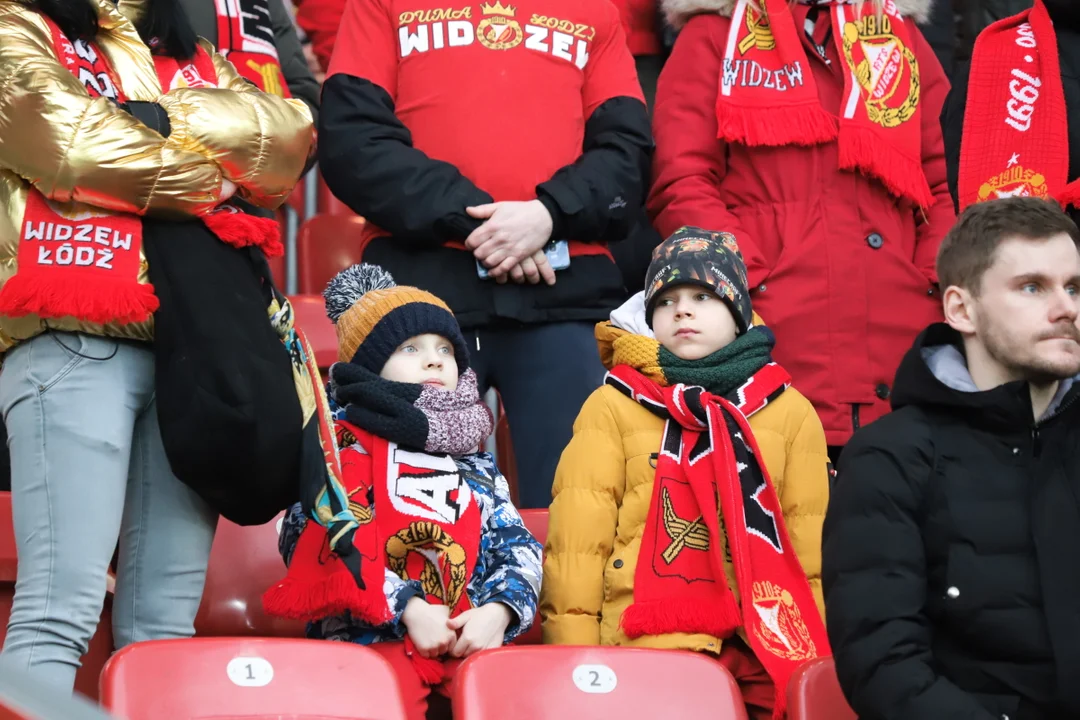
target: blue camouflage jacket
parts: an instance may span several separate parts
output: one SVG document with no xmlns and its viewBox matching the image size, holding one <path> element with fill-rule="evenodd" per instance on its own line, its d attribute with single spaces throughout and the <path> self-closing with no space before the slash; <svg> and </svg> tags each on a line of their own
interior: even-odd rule
<svg viewBox="0 0 1080 720">
<path fill-rule="evenodd" d="M 505 644 L 528 630 L 534 622 L 542 576 L 542 546 L 524 526 L 520 515 L 511 500 L 509 486 L 490 453 L 476 453 L 454 459 L 469 484 L 480 511 L 482 528 L 480 548 L 473 575 L 466 591 L 473 606 L 477 607 L 490 602 L 501 602 L 511 610 L 513 617 L 504 637 Z M 395 618 L 388 624 L 374 627 L 345 615 L 326 618 L 308 625 L 307 637 L 369 644 L 403 639 L 407 631 L 401 619 L 408 600 L 423 593 L 418 581 L 405 581 L 387 568 L 384 587 Z M 286 564 L 290 563 L 293 551 L 308 520 L 297 503 L 285 516 L 279 538 L 279 549 Z"/>
</svg>

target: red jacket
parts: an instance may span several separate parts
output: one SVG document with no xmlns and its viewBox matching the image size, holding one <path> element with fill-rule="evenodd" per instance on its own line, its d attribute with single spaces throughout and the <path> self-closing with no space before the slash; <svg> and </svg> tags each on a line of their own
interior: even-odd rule
<svg viewBox="0 0 1080 720">
<path fill-rule="evenodd" d="M 735 233 L 747 262 L 754 308 L 777 334 L 776 360 L 789 369 L 799 390 L 811 399 L 820 415 L 830 445 L 844 445 L 854 430 L 887 412 L 893 379 L 901 358 L 921 329 L 942 318 L 934 265 L 939 243 L 956 218 L 947 187 L 940 113 L 950 86 L 938 61 L 913 22 L 907 23 L 921 71 L 922 165 L 936 201 L 925 214 L 907 201 L 897 201 L 879 181 L 857 173 L 839 171 L 837 143 L 808 147 L 749 147 L 719 142 L 715 109 L 721 66 L 735 0 L 666 0 L 665 9 L 675 24 L 686 23 L 659 81 L 654 117 L 654 183 L 648 204 L 657 228 L 665 237 L 684 224 Z M 829 41 L 830 66 L 804 40 L 823 108 L 839 115 L 845 65 Z M 906 18 L 926 8 L 928 0 L 896 0 Z"/>
<path fill-rule="evenodd" d="M 328 69 L 330 60 L 347 0 L 297 0 L 296 5 L 296 21 L 312 43 L 312 48 L 324 72 Z"/>
<path fill-rule="evenodd" d="M 611 0 L 618 9 L 627 39 L 627 43 L 632 55 L 636 56 L 657 55 L 662 51 L 657 30 L 658 12 L 657 0 Z"/>
</svg>

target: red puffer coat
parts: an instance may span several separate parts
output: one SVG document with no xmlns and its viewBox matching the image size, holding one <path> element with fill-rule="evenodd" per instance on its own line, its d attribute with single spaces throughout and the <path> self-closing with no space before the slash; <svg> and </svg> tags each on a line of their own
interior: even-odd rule
<svg viewBox="0 0 1080 720">
<path fill-rule="evenodd" d="M 942 317 L 934 267 L 938 244 L 956 219 L 946 183 L 946 169 L 939 116 L 950 86 L 937 59 L 913 22 L 907 23 L 921 71 L 922 165 L 936 201 L 926 213 L 905 200 L 896 200 L 877 179 L 838 169 L 838 147 L 835 142 L 811 147 L 749 147 L 719 142 L 715 104 L 734 0 L 665 0 L 665 10 L 675 26 L 685 26 L 659 80 L 654 117 L 654 183 L 648 204 L 657 228 L 665 237 L 684 224 L 735 233 L 747 261 L 754 308 L 777 334 L 776 360 L 792 373 L 796 387 L 815 404 L 830 445 L 844 445 L 855 429 L 888 412 L 891 384 L 902 356 L 922 329 Z M 827 44 L 830 63 L 826 64 L 800 31 L 824 109 L 839 115 L 845 67 L 831 39 Z M 904 17 L 917 17 L 928 9 L 929 0 L 896 0 Z"/>
</svg>

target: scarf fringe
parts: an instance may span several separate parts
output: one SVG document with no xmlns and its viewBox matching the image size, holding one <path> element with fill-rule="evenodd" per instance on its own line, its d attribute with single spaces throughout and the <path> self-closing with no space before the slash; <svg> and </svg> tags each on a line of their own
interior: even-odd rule
<svg viewBox="0 0 1080 720">
<path fill-rule="evenodd" d="M 441 684 L 446 678 L 445 667 L 440 659 L 423 657 L 417 650 L 414 643 L 407 634 L 404 641 L 407 656 L 410 660 L 413 668 L 422 683 L 428 686 L 435 686 Z"/>
<path fill-rule="evenodd" d="M 284 255 L 284 248 L 280 239 L 280 226 L 275 220 L 256 216 L 241 212 L 226 211 L 210 212 L 201 219 L 220 240 L 238 248 L 256 246 L 269 258 L 278 257 Z"/>
<path fill-rule="evenodd" d="M 782 146 L 791 145 L 812 146 L 836 140 L 838 133 L 838 124 L 836 118 L 822 109 L 816 100 L 801 107 L 781 106 L 770 108 L 738 106 L 725 99 L 717 102 L 718 139 L 750 146 Z"/>
<path fill-rule="evenodd" d="M 839 160 L 841 168 L 849 170 L 858 169 L 879 179 L 894 196 L 907 198 L 923 209 L 933 206 L 934 200 L 920 160 L 909 158 L 894 147 L 881 142 L 874 132 L 849 121 L 839 135 Z"/>
<path fill-rule="evenodd" d="M 672 598 L 639 602 L 635 602 L 624 610 L 620 622 L 623 632 L 631 639 L 643 636 L 656 636 L 674 633 L 700 633 L 722 638 L 730 637 L 742 623 L 741 615 L 731 592 L 722 595 L 718 592 L 714 602 L 704 603 L 697 600 Z"/>
<path fill-rule="evenodd" d="M 1072 207 L 1080 209 L 1080 179 L 1067 185 L 1057 197 L 1058 202 L 1065 208 Z"/>
<path fill-rule="evenodd" d="M 0 294 L 0 315 L 19 317 L 31 314 L 44 318 L 58 318 L 70 316 L 95 324 L 128 324 L 146 322 L 158 308 L 160 304 L 152 285 L 88 275 L 76 279 L 35 274 L 17 273 L 4 284 Z"/>
<path fill-rule="evenodd" d="M 263 594 L 263 608 L 268 615 L 290 619 L 311 622 L 346 613 L 375 626 L 389 622 L 392 618 L 384 596 L 379 593 L 368 593 L 361 590 L 348 572 L 340 572 L 313 583 L 303 583 L 290 576 Z"/>
</svg>

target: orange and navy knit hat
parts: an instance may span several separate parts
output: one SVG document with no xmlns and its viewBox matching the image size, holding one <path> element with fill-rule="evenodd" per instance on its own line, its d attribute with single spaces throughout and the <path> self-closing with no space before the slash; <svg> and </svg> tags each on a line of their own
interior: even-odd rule
<svg viewBox="0 0 1080 720">
<path fill-rule="evenodd" d="M 328 316 L 335 323 L 339 345 L 339 361 L 357 363 L 375 373 L 380 373 L 387 360 L 403 342 L 418 335 L 433 334 L 444 337 L 453 344 L 459 376 L 469 368 L 468 350 L 459 325 L 448 306 L 435 295 L 414 287 L 397 285 L 390 273 L 375 264 L 358 264 L 341 271 L 328 284 L 324 296 Z"/>
</svg>

